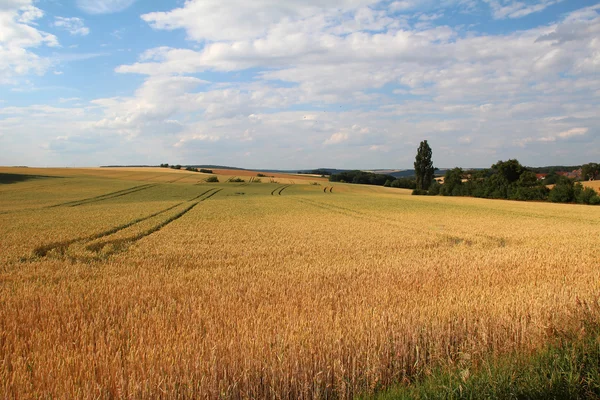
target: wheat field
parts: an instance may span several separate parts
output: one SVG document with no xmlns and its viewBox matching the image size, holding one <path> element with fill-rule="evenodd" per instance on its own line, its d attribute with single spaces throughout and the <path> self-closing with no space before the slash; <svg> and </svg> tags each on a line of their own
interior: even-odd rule
<svg viewBox="0 0 600 400">
<path fill-rule="evenodd" d="M 600 207 L 458 198 L 411 196 L 408 190 L 334 183 L 316 178 L 279 176 L 253 183 L 226 183 L 207 184 L 200 173 L 151 169 L 32 169 L 0 168 L 0 174 L 12 175 L 10 182 L 0 183 L 0 398 L 266 398 L 279 399 L 350 398 L 406 382 L 438 365 L 515 352 L 532 352 L 562 334 L 585 334 L 585 318 L 596 318 L 600 279 Z"/>
</svg>

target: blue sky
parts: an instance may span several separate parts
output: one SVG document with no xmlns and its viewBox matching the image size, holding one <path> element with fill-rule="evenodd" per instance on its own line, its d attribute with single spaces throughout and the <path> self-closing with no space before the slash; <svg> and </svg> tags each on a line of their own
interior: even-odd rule
<svg viewBox="0 0 600 400">
<path fill-rule="evenodd" d="M 63 166 L 88 166 L 112 164 L 216 164 L 255 168 L 290 169 L 320 167 L 355 168 L 410 168 L 420 141 L 427 138 L 433 149 L 436 167 L 486 167 L 501 159 L 517 158 L 526 165 L 577 164 L 600 160 L 600 2 L 587 0 L 253 0 L 198 0 L 176 1 L 108 0 L 0 0 L 0 165 Z"/>
</svg>

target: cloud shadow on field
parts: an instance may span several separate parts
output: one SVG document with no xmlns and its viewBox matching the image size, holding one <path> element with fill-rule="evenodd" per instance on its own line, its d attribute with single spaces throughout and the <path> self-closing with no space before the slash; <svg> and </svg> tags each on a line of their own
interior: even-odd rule
<svg viewBox="0 0 600 400">
<path fill-rule="evenodd" d="M 63 178 L 56 176 L 32 175 L 18 174 L 4 173 L 0 173 L 0 184 L 11 184 L 29 181 L 30 180 L 42 179 L 53 178 Z"/>
</svg>

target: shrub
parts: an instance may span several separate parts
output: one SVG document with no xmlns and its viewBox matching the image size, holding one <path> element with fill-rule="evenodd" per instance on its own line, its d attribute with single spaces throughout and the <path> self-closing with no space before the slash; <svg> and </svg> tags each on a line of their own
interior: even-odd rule
<svg viewBox="0 0 600 400">
<path fill-rule="evenodd" d="M 428 195 L 428 191 L 426 190 L 419 189 L 415 189 L 412 191 L 412 195 L 414 195 L 423 196 Z"/>
<path fill-rule="evenodd" d="M 237 183 L 245 182 L 245 180 L 237 177 L 232 179 L 231 178 L 230 182 Z"/>
<path fill-rule="evenodd" d="M 548 198 L 551 202 L 560 203 L 568 203 L 573 201 L 575 197 L 575 188 L 573 183 L 570 179 L 564 178 L 558 181 L 554 187 L 550 192 Z"/>
<path fill-rule="evenodd" d="M 211 176 L 206 179 L 206 182 L 211 183 L 215 183 L 219 182 L 218 177 L 216 176 Z"/>
<path fill-rule="evenodd" d="M 434 180 L 430 186 L 428 191 L 428 195 L 435 196 L 440 194 L 440 192 L 442 185 L 441 185 L 436 181 Z"/>
<path fill-rule="evenodd" d="M 266 175 L 261 173 L 259 173 L 258 172 L 257 177 L 266 177 Z"/>
<path fill-rule="evenodd" d="M 209 169 L 200 169 L 199 172 L 211 174 L 213 173 L 213 171 Z"/>
<path fill-rule="evenodd" d="M 596 205 L 600 203 L 600 198 L 595 190 L 591 188 L 587 187 L 584 188 L 581 184 L 575 184 L 575 199 L 577 203 L 581 204 Z"/>
<path fill-rule="evenodd" d="M 400 178 L 393 180 L 391 183 L 391 187 L 409 189 L 416 189 L 416 180 L 408 178 Z"/>
<path fill-rule="evenodd" d="M 392 181 L 389 179 L 387 180 L 386 180 L 383 186 L 386 187 L 391 187 L 391 185 Z"/>
</svg>

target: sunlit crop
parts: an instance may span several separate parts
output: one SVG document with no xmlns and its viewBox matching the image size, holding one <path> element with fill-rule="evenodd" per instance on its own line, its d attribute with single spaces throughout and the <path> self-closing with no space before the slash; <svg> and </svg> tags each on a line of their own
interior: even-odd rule
<svg viewBox="0 0 600 400">
<path fill-rule="evenodd" d="M 250 182 L 250 176 L 217 174 L 221 183 L 203 183 L 208 174 L 149 170 L 90 170 L 24 170 L 20 173 L 54 176 L 0 185 L 0 398 L 144 398 L 167 397 L 196 398 L 349 398 L 407 381 L 437 365 L 514 351 L 531 352 L 559 335 L 583 333 L 587 316 L 596 316 L 595 304 L 600 288 L 600 207 L 437 197 L 409 196 L 405 190 L 335 184 L 313 177 L 261 177 L 261 183 Z M 243 178 L 245 183 L 225 182 L 231 176 Z"/>
</svg>

